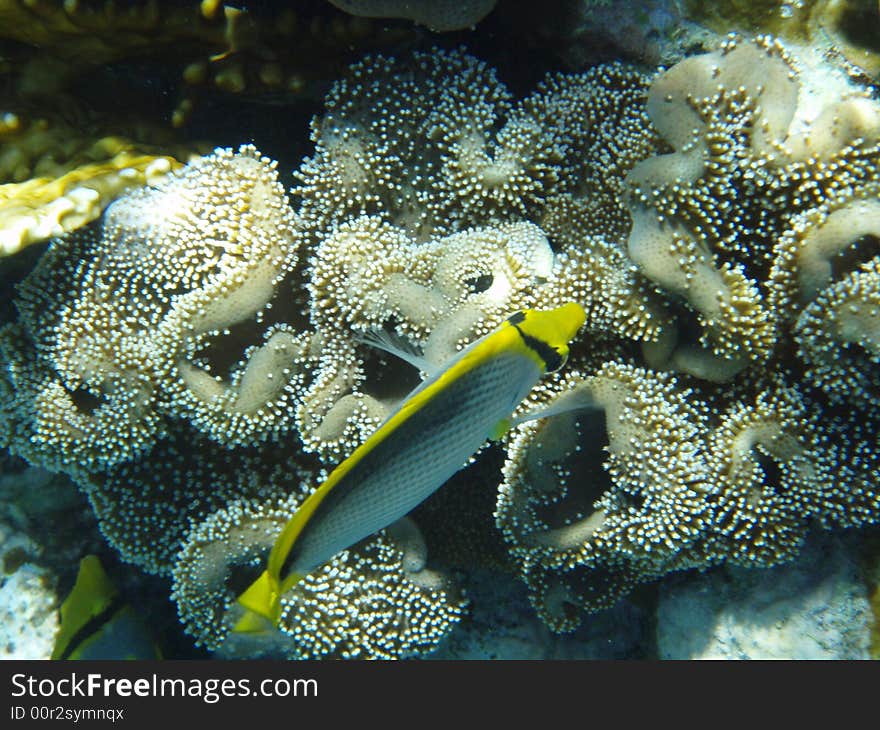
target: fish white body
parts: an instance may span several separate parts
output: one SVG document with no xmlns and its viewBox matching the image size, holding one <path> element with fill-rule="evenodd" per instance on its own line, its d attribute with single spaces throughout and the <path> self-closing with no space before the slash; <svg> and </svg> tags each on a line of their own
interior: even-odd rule
<svg viewBox="0 0 880 730">
<path fill-rule="evenodd" d="M 511 414 L 544 373 L 562 366 L 568 354 L 568 343 L 586 319 L 582 306 L 571 302 L 551 311 L 527 310 L 515 314 L 494 331 L 468 346 L 434 375 L 417 387 L 374 433 L 329 475 L 323 484 L 307 498 L 283 528 L 270 553 L 266 569 L 237 600 L 247 611 L 234 629 L 240 632 L 262 631 L 267 619 L 276 626 L 280 618 L 280 597 L 307 574 L 335 554 L 404 516 L 455 474 L 491 435 L 501 432 Z"/>
<path fill-rule="evenodd" d="M 301 533 L 285 565 L 284 572 L 308 573 L 340 551 L 402 517 L 427 498 L 466 464 L 468 460 L 486 441 L 501 422 L 510 415 L 542 375 L 542 370 L 531 357 L 518 353 L 506 353 L 469 371 L 431 398 L 354 465 L 345 478 L 321 503 Z"/>
</svg>

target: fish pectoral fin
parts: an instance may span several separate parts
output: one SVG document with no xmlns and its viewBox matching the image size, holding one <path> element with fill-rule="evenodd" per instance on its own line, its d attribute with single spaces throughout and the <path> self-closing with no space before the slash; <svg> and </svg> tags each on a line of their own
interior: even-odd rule
<svg viewBox="0 0 880 730">
<path fill-rule="evenodd" d="M 488 438 L 493 441 L 499 441 L 508 432 L 511 427 L 512 423 L 510 419 L 504 418 L 497 423 L 493 428 Z"/>
<path fill-rule="evenodd" d="M 264 630 L 267 622 L 271 623 L 273 627 L 277 625 L 280 618 L 280 592 L 278 583 L 266 570 L 238 597 L 237 603 L 247 610 L 244 615 L 236 624 L 232 631 L 240 633 L 252 633 L 256 630 Z"/>
<path fill-rule="evenodd" d="M 510 429 L 532 420 L 549 418 L 574 411 L 601 409 L 601 405 L 597 403 L 589 391 L 584 389 L 566 392 L 549 406 L 523 414 L 511 420 Z"/>
</svg>

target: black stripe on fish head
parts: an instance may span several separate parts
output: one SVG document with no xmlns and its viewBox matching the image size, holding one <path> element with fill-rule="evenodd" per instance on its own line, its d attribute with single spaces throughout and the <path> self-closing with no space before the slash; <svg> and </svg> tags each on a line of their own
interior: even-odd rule
<svg viewBox="0 0 880 730">
<path fill-rule="evenodd" d="M 524 332 L 513 320 L 512 316 L 509 320 L 520 335 L 525 345 L 538 355 L 539 358 L 543 361 L 545 372 L 553 372 L 560 369 L 565 363 L 567 359 L 567 352 L 561 353 L 545 342 Z"/>
</svg>

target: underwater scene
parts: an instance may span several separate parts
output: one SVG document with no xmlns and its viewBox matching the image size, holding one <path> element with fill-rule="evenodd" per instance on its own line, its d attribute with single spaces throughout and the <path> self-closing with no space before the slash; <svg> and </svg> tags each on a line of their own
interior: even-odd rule
<svg viewBox="0 0 880 730">
<path fill-rule="evenodd" d="M 537 4 L 507 0 L 0 0 L 0 658 L 13 659 L 145 658 L 188 659 L 869 659 L 880 653 L 880 0 L 545 0 Z"/>
</svg>

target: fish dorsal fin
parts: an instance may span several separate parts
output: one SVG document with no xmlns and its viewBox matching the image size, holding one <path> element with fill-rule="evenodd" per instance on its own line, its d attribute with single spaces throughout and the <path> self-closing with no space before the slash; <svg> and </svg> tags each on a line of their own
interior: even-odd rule
<svg viewBox="0 0 880 730">
<path fill-rule="evenodd" d="M 484 338 L 480 338 L 472 342 L 462 349 L 454 354 L 438 366 L 425 361 L 426 366 L 431 370 L 423 370 L 427 375 L 425 378 L 400 400 L 397 404 L 388 414 L 381 425 L 383 425 L 398 413 L 403 405 L 409 402 L 414 397 L 431 386 L 437 381 L 452 367 L 458 362 L 469 354 L 480 342 Z"/>
<path fill-rule="evenodd" d="M 371 329 L 366 331 L 359 336 L 360 341 L 372 347 L 389 353 L 405 361 L 429 377 L 437 371 L 438 367 L 425 358 L 419 348 L 403 337 L 384 329 Z"/>
<path fill-rule="evenodd" d="M 82 628 L 91 620 L 97 617 L 107 609 L 118 595 L 118 591 L 105 573 L 97 556 L 89 555 L 81 560 L 78 574 L 74 587 L 60 608 L 61 619 L 60 626 L 52 656 L 52 659 L 59 659 L 64 655 L 71 641 Z"/>
</svg>

